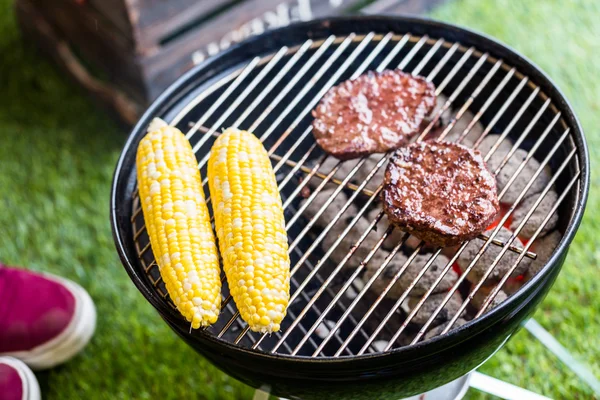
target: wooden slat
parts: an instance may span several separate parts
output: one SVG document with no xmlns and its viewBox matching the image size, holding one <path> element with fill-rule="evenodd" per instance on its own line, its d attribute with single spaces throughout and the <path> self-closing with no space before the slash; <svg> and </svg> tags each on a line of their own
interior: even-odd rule
<svg viewBox="0 0 600 400">
<path fill-rule="evenodd" d="M 142 29 L 155 25 L 160 24 L 164 21 L 170 20 L 175 17 L 179 17 L 185 14 L 207 14 L 213 10 L 221 7 L 226 4 L 240 2 L 240 0 L 212 0 L 208 1 L 188 0 L 139 0 L 135 2 L 129 1 L 131 10 L 137 10 L 139 14 L 137 21 L 137 26 Z"/>
<path fill-rule="evenodd" d="M 212 0 L 208 1 L 186 0 L 143 0 L 139 11 L 139 19 L 134 32 L 138 45 L 138 51 L 148 54 L 148 50 L 155 48 L 154 46 L 160 47 L 160 42 L 182 28 L 188 28 L 188 25 L 202 26 L 204 19 L 217 12 L 222 13 L 227 13 L 240 0 Z"/>
<path fill-rule="evenodd" d="M 59 41 L 70 48 L 71 53 L 80 55 L 86 63 L 79 63 L 81 67 L 87 64 L 111 86 L 119 88 L 122 93 L 107 103 L 112 107 L 119 102 L 123 94 L 135 104 L 135 109 L 143 109 L 170 84 L 197 63 L 252 35 L 297 21 L 343 14 L 363 8 L 369 12 L 397 12 L 420 13 L 443 0 L 205 0 L 16 0 L 17 6 L 21 3 L 34 7 L 39 12 L 38 19 L 42 18 L 54 31 Z M 52 43 L 42 39 L 44 33 L 34 22 L 26 21 L 28 13 L 22 13 L 21 20 L 39 41 L 43 41 L 48 50 Z M 85 88 L 94 94 L 94 84 Z M 131 111 L 123 117 L 131 122 Z M 112 91 L 102 90 L 104 98 Z M 60 50 L 55 49 L 49 52 L 55 56 Z"/>
<path fill-rule="evenodd" d="M 315 18 L 343 13 L 347 7 L 357 4 L 360 0 L 346 0 L 339 6 L 330 6 L 330 2 L 320 1 L 306 1 L 305 4 L 313 4 L 317 6 L 304 7 L 290 6 L 280 0 L 248 0 L 233 8 L 226 14 L 221 15 L 209 21 L 200 28 L 163 47 L 159 54 L 143 59 L 143 66 L 146 79 L 148 83 L 150 97 L 154 98 L 169 84 L 195 64 L 207 57 L 211 56 L 252 35 L 262 31 L 286 25 L 297 20 Z"/>
<path fill-rule="evenodd" d="M 340 15 L 360 4 L 364 4 L 366 0 L 289 0 L 285 1 L 279 0 L 247 0 L 230 11 L 230 12 L 210 21 L 200 29 L 205 30 L 206 39 L 199 43 L 203 44 L 195 49 L 195 59 L 199 61 L 206 57 L 212 56 L 237 42 L 244 40 L 252 34 L 258 34 L 266 30 L 280 27 L 295 22 L 330 16 Z"/>
<path fill-rule="evenodd" d="M 129 13 L 126 4 L 131 2 L 120 0 L 89 0 L 80 2 L 80 7 L 83 8 L 88 7 L 94 12 L 103 17 L 117 30 L 123 35 L 128 37 L 133 38 L 133 29 L 129 17 Z"/>
<path fill-rule="evenodd" d="M 103 39 L 103 41 L 115 46 L 121 51 L 130 53 L 135 47 L 135 42 L 133 37 L 129 35 L 125 35 L 120 31 L 115 29 L 114 24 L 109 20 L 101 15 L 95 10 L 85 4 L 81 5 L 77 2 L 72 0 L 32 0 L 31 2 L 60 31 L 67 29 L 76 29 L 82 33 L 87 32 Z"/>
<path fill-rule="evenodd" d="M 22 31 L 25 36 L 33 40 L 41 51 L 47 53 L 66 74 L 74 80 L 88 92 L 95 100 L 128 124 L 135 123 L 143 109 L 139 104 L 133 101 L 120 88 L 100 80 L 89 73 L 72 52 L 67 42 L 61 38 L 42 13 L 32 4 L 31 0 L 18 0 L 15 4 L 16 15 Z"/>
<path fill-rule="evenodd" d="M 431 10 L 436 6 L 444 2 L 446 0 L 378 0 L 364 7 L 361 11 L 361 13 L 368 14 L 412 14 L 416 15 L 423 14 Z"/>
<path fill-rule="evenodd" d="M 62 40 L 66 41 L 72 49 L 84 59 L 87 64 L 93 65 L 94 71 L 108 81 L 119 86 L 141 105 L 145 105 L 148 99 L 145 82 L 138 63 L 138 58 L 133 50 L 133 45 L 132 41 L 110 29 L 91 10 L 79 7 L 75 2 L 68 0 L 34 0 L 30 1 L 56 31 Z"/>
<path fill-rule="evenodd" d="M 214 9 L 239 0 L 136 0 L 87 0 L 80 3 L 80 7 L 89 7 L 110 21 L 122 33 L 132 38 L 137 36 L 142 32 L 153 33 L 155 29 L 168 31 L 193 18 L 209 13 Z"/>
</svg>

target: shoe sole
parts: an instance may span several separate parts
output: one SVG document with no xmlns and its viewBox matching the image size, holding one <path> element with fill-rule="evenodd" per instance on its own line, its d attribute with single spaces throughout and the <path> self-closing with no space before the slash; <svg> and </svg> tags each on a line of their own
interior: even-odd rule
<svg viewBox="0 0 600 400">
<path fill-rule="evenodd" d="M 22 361 L 34 370 L 41 370 L 51 368 L 67 361 L 73 357 L 78 353 L 87 345 L 95 330 L 97 316 L 94 304 L 88 293 L 79 285 L 69 280 L 52 275 L 44 274 L 46 278 L 53 280 L 68 288 L 75 298 L 75 312 L 68 326 L 57 336 L 51 340 L 31 350 L 27 351 L 0 354 L 2 356 L 7 356 L 16 358 Z"/>
<path fill-rule="evenodd" d="M 41 394 L 39 384 L 35 376 L 30 368 L 26 364 L 19 360 L 15 358 L 9 357 L 0 357 L 0 362 L 10 366 L 16 370 L 20 377 L 23 384 L 23 400 L 41 400 Z"/>
</svg>

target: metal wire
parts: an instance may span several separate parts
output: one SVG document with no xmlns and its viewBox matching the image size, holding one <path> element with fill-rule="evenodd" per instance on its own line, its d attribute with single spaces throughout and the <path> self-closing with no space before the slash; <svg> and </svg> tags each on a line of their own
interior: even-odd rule
<svg viewBox="0 0 600 400">
<path fill-rule="evenodd" d="M 458 289 L 459 285 L 464 281 L 477 262 L 481 257 L 491 242 L 487 240 L 477 253 L 459 278 L 426 322 L 421 328 L 413 340 L 412 344 L 416 343 L 426 332 L 431 324 L 450 299 Z M 389 350 L 395 341 L 418 312 L 434 290 L 441 281 L 446 272 L 457 259 L 467 246 L 468 242 L 464 242 L 460 247 L 452 258 L 448 263 L 445 269 L 422 297 L 409 314 L 402 326 L 392 338 L 385 350 Z M 511 215 L 519 201 L 523 198 L 526 192 L 543 169 L 544 164 L 540 166 L 533 177 L 519 195 L 516 205 L 515 203 L 502 218 L 490 236 L 493 237 L 499 232 L 503 225 Z M 542 142 L 554 124 L 552 122 L 541 137 L 537 140 L 536 144 L 528 154 L 528 156 L 514 173 L 509 181 L 508 186 L 514 181 L 527 162 L 532 158 L 535 151 Z M 547 156 L 545 162 L 547 163 L 557 149 L 568 133 L 568 130 L 561 138 L 552 151 Z M 481 283 L 485 282 L 487 275 L 481 279 Z M 530 131 L 525 131 L 522 135 L 526 135 Z M 507 241 L 507 243 L 511 242 L 513 238 Z M 459 317 L 455 315 L 454 321 Z M 431 257 L 436 257 L 439 253 Z M 461 307 L 461 311 L 465 308 Z"/>
<path fill-rule="evenodd" d="M 535 179 L 537 178 L 569 133 L 567 129 L 537 169 L 534 175 L 520 193 L 516 201 L 502 218 L 492 234 L 493 237 L 497 234 L 516 208 L 518 203 L 524 198 L 527 191 L 533 184 Z M 456 291 L 462 279 L 466 278 L 468 274 L 486 250 L 490 242 L 486 242 L 481 248 L 464 271 L 442 302 L 436 309 L 428 320 L 423 326 L 413 341 L 414 344 L 423 336 L 435 318 L 450 298 Z M 529 160 L 550 131 L 556 119 L 552 123 L 538 140 L 526 158 L 514 173 L 509 181 L 509 184 L 515 180 L 522 169 Z M 499 260 L 505 253 L 508 248 L 504 246 L 498 256 L 486 271 L 481 279 L 473 290 L 473 294 L 480 288 L 487 279 L 493 268 L 497 265 Z M 463 304 L 449 322 L 450 327 L 454 323 L 467 304 Z M 514 230 L 508 243 L 512 242 L 517 236 L 524 224 L 523 222 L 518 228 Z M 563 164 L 565 167 L 570 159 L 569 157 Z M 552 187 L 549 184 L 545 187 L 549 190 Z M 444 332 L 448 331 L 445 328 Z M 501 194 L 506 192 L 504 190 Z"/>
<path fill-rule="evenodd" d="M 367 282 L 357 286 L 361 273 L 395 228 L 390 227 L 380 235 L 359 266 L 346 276 L 345 266 L 383 216 L 382 211 L 371 221 L 342 260 L 325 273 L 329 258 L 378 198 L 382 186 L 374 190 L 366 186 L 387 161 L 389 155 L 382 155 L 361 183 L 352 180 L 368 158 L 361 159 L 343 178 L 336 176 L 343 164 L 339 162 L 326 174 L 320 170 L 327 156 L 311 161 L 321 151 L 314 142 L 306 118 L 325 92 L 347 73 L 352 80 L 368 69 L 383 70 L 399 57 L 397 67 L 418 74 L 429 70 L 425 79 L 438 82 L 435 94 L 449 91 L 450 95 L 416 140 L 423 140 L 436 125 L 440 117 L 451 110 L 456 113 L 440 135 L 443 139 L 479 100 L 484 91 L 490 92 L 457 138 L 458 143 L 465 139 L 477 123 L 488 120 L 482 133 L 474 142 L 475 149 L 506 118 L 511 107 L 520 106 L 484 158 L 488 161 L 508 136 L 524 123 L 528 122 L 494 172 L 498 173 L 550 112 L 552 117 L 500 194 L 501 199 L 559 122 L 565 129 L 507 213 L 492 234 L 482 234 L 483 246 L 437 308 L 412 339 L 412 343 L 419 341 L 427 331 L 438 314 L 489 245 L 501 246 L 500 252 L 450 320 L 443 333 L 448 332 L 507 250 L 519 254 L 518 258 L 486 298 L 475 318 L 482 315 L 523 258 L 536 258 L 529 249 L 560 204 L 571 194 L 579 181 L 579 171 L 575 174 L 529 242 L 521 248 L 512 243 L 529 218 L 564 170 L 578 160 L 573 146 L 512 236 L 506 241 L 495 239 L 496 235 L 547 164 L 570 138 L 568 128 L 550 99 L 531 81 L 514 68 L 486 53 L 444 40 L 410 35 L 372 34 L 309 40 L 293 48 L 284 47 L 270 56 L 253 58 L 250 63 L 218 80 L 186 105 L 171 122 L 177 124 L 205 103 L 208 107 L 192 124 L 186 135 L 190 140 L 201 134 L 193 150 L 202 157 L 198 168 L 203 168 L 208 160 L 210 140 L 225 126 L 243 127 L 259 134 L 275 164 L 280 190 L 286 193 L 284 207 L 291 213 L 286 226 L 289 232 L 298 231 L 291 238 L 290 251 L 296 254 L 297 260 L 291 270 L 293 290 L 285 329 L 269 338 L 270 348 L 263 348 L 267 335 L 252 335 L 227 295 L 222 306 L 231 317 L 219 329 L 206 332 L 224 340 L 231 340 L 230 330 L 235 326 L 241 330 L 232 342 L 258 350 L 323 357 L 360 354 L 382 350 L 373 344 L 386 329 L 392 337 L 383 351 L 393 348 L 416 314 L 467 245 L 462 244 L 433 283 L 397 329 L 389 330 L 391 316 L 397 316 L 402 304 L 442 251 L 437 249 L 386 314 L 382 308 L 385 298 L 422 249 L 424 242 L 417 246 L 371 304 L 365 302 L 373 284 L 399 251 L 405 250 L 406 234 L 387 255 Z M 151 283 L 163 298 L 168 298 L 150 250 L 139 202 L 136 196 L 132 212 L 133 238 L 141 264 Z M 314 225 L 341 191 L 351 191 L 339 213 L 304 246 L 304 241 L 315 233 Z M 318 256 L 323 239 L 330 235 L 335 224 L 348 217 L 353 217 L 331 246 Z M 336 185 L 331 195 L 314 215 L 307 219 L 304 214 L 316 197 L 332 184 Z M 315 336 L 315 332 L 326 320 L 334 324 L 323 338 Z M 314 179 L 320 181 L 299 207 L 295 205 Z M 358 292 L 347 305 L 343 295 L 356 285 Z M 362 205 L 355 215 L 345 215 L 346 210 L 358 201 Z M 510 93 L 501 105 L 493 106 L 511 86 Z M 532 107 L 541 103 L 533 117 L 525 120 Z M 523 103 L 518 103 L 526 87 L 530 90 Z M 367 308 L 362 314 L 355 314 L 358 304 Z M 340 279 L 342 285 L 334 291 L 332 284 Z M 259 114 L 252 123 L 246 122 L 255 112 Z M 459 98 L 465 99 L 460 107 L 453 106 Z M 298 184 L 288 194 L 290 181 Z M 275 152 L 285 145 L 284 155 Z M 241 107 L 244 101 L 251 101 L 249 106 Z M 371 322 L 377 322 L 376 327 L 366 327 Z M 494 115 L 484 118 L 495 107 Z M 370 65 L 381 58 L 377 66 Z"/>
<path fill-rule="evenodd" d="M 328 335 L 323 341 L 319 347 L 315 352 L 320 351 L 324 347 L 339 328 L 351 311 L 366 292 L 370 286 L 383 270 L 387 264 L 400 248 L 399 245 L 388 259 L 377 271 L 368 283 L 366 284 L 347 310 L 337 322 Z M 391 232 L 391 227 L 380 239 L 351 277 L 347 281 L 339 292 L 337 297 L 332 301 L 331 306 L 323 313 L 318 318 L 311 328 L 313 331 L 323 318 L 324 319 L 328 312 L 335 305 L 335 301 L 347 290 L 351 283 L 362 270 L 362 269 L 370 260 L 374 254 L 379 248 L 385 239 Z M 452 71 L 457 71 L 466 61 L 472 52 L 466 52 L 466 55 L 462 57 L 460 62 L 455 65 Z M 289 335 L 295 326 L 298 320 L 296 318 L 283 336 Z M 450 106 L 451 102 L 449 100 L 437 114 L 440 115 Z M 450 80 L 445 80 L 436 90 L 441 91 Z M 292 354 L 296 354 L 304 342 L 301 342 L 294 350 Z M 435 122 L 431 122 L 423 132 L 428 132 Z M 406 58 L 398 66 L 405 66 L 409 63 Z M 427 54 L 431 54 L 437 49 L 435 45 Z M 382 217 L 383 213 L 380 212 L 375 223 Z M 478 62 L 474 68 L 476 70 L 482 65 Z M 461 91 L 465 85 L 459 85 L 458 91 Z M 411 51 L 408 56 L 413 56 L 417 52 Z M 277 351 L 279 343 L 274 347 L 272 351 Z M 433 79 L 433 75 L 426 78 L 429 80 Z M 340 270 L 338 268 L 332 276 Z M 418 69 L 423 64 L 419 64 Z M 451 72 L 452 75 L 457 72 Z M 359 244 L 353 247 L 357 248 Z M 360 167 L 358 164 L 355 168 Z M 305 309 L 309 307 L 310 303 Z M 324 209 L 325 205 L 321 208 Z"/>
<path fill-rule="evenodd" d="M 396 247 L 377 270 L 361 291 L 349 308 L 338 321 L 329 334 L 323 341 L 317 350 L 313 354 L 313 356 L 322 349 L 345 320 L 349 313 L 367 291 L 399 249 L 400 245 Z M 481 58 L 469 72 L 466 77 L 459 85 L 452 94 L 434 119 L 438 117 L 449 107 L 480 67 L 487 56 Z M 466 104 L 460 110 L 450 127 L 445 130 L 442 136 L 449 131 L 454 124 L 462 115 L 473 100 L 481 91 L 498 69 L 500 65 L 498 61 L 496 64 L 472 94 Z M 369 261 L 373 254 L 378 248 L 385 238 L 384 236 L 367 257 L 361 266 Z M 465 62 L 468 56 L 463 56 L 458 64 L 453 69 L 449 75 L 454 75 L 459 67 Z M 431 128 L 433 121 L 424 131 L 418 139 L 422 139 Z M 418 251 L 416 251 L 402 268 L 403 271 L 416 255 Z M 317 324 L 325 317 L 326 311 L 316 321 L 311 329 L 314 330 L 315 324 Z M 380 301 L 377 301 L 367 312 L 369 314 Z M 436 89 L 440 91 L 444 89 L 444 82 Z M 300 347 L 299 344 L 291 355 L 296 354 Z M 355 278 L 354 274 L 348 281 L 348 285 Z M 346 284 L 340 292 L 340 294 L 347 289 Z M 294 326 L 292 322 L 292 326 L 288 328 L 287 335 Z M 430 51 L 434 51 L 438 48 L 434 45 Z M 422 63 L 417 66 L 419 73 Z M 447 84 L 449 81 L 447 78 L 443 81 Z M 470 51 L 465 54 L 470 56 Z M 277 351 L 277 345 L 273 350 Z M 354 336 L 352 332 L 349 336 Z M 359 266 L 358 272 L 361 271 Z M 431 75 L 428 79 L 432 79 Z"/>
<path fill-rule="evenodd" d="M 339 161 L 334 168 L 311 195 L 300 209 L 288 223 L 286 227 L 288 229 L 298 218 L 320 191 L 324 188 L 326 183 L 338 170 L 341 164 Z M 344 207 L 338 215 L 323 231 L 320 236 L 311 246 L 307 252 L 307 256 L 313 251 L 316 246 L 324 236 L 332 227 L 350 204 L 353 198 L 351 198 L 346 203 Z M 403 59 L 398 67 L 406 66 L 421 47 L 425 44 L 427 37 L 423 37 L 411 50 Z M 362 158 L 347 175 L 342 183 L 344 184 L 351 179 L 364 163 L 367 158 Z M 344 233 L 327 253 L 325 257 L 321 259 L 316 268 L 315 271 L 321 267 L 333 250 L 335 250 L 345 235 Z M 348 257 L 344 261 L 340 263 L 336 269 L 336 273 L 331 275 L 329 282 L 339 272 L 346 262 L 353 254 L 361 244 L 359 243 L 348 253 Z M 318 218 L 321 213 L 341 191 L 342 185 L 335 190 L 331 197 L 312 220 Z M 367 58 L 352 75 L 351 79 L 360 75 L 368 65 L 371 60 Z M 369 177 L 363 183 L 363 187 L 387 158 L 385 155 L 379 162 L 376 169 L 371 170 Z M 284 204 L 285 208 L 293 198 L 302 188 L 308 182 L 307 178 L 294 192 L 292 196 Z M 300 319 L 295 319 L 284 335 L 285 338 L 297 325 Z M 299 241 L 299 239 L 309 230 L 305 228 L 292 244 L 289 248 L 293 248 Z M 367 208 L 363 208 L 358 214 L 350 227 L 354 225 L 362 215 Z M 292 276 L 302 264 L 302 258 L 291 271 Z M 312 273 L 304 282 L 302 286 L 297 289 L 296 293 L 302 290 L 312 276 Z M 310 304 L 311 305 L 316 301 L 322 292 L 317 292 Z M 301 314 L 301 319 L 308 312 L 309 308 L 307 305 Z M 335 332 L 335 328 L 326 339 L 328 341 Z M 244 332 L 237 338 L 235 343 L 242 339 Z M 265 338 L 264 334 L 255 345 L 256 346 Z M 383 69 L 388 65 L 380 64 L 378 69 Z M 327 83 L 326 88 L 332 85 L 332 79 Z M 363 241 L 371 227 L 369 228 L 362 237 Z M 292 302 L 295 298 L 295 292 L 289 301 Z M 312 324 L 315 328 L 319 324 Z M 376 221 L 372 223 L 374 227 Z M 370 200 L 373 201 L 374 195 Z M 310 228 L 311 222 L 308 225 Z"/>
</svg>

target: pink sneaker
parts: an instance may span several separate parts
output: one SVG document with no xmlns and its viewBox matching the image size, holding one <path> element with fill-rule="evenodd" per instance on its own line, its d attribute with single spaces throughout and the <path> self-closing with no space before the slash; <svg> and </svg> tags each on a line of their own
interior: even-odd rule
<svg viewBox="0 0 600 400">
<path fill-rule="evenodd" d="M 41 400 L 39 384 L 35 376 L 29 367 L 19 360 L 9 357 L 0 357 L 0 397 L 4 400 Z"/>
<path fill-rule="evenodd" d="M 9 268 L 0 264 L 0 356 L 10 356 L 21 360 L 34 370 L 50 368 L 66 361 L 82 350 L 89 341 L 95 329 L 96 321 L 96 310 L 88 293 L 72 281 L 49 274 L 42 274 L 20 269 Z"/>
</svg>

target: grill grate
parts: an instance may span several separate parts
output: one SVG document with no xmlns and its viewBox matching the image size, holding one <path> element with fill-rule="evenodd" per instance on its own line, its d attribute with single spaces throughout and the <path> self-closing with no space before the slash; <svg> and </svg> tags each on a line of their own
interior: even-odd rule
<svg viewBox="0 0 600 400">
<path fill-rule="evenodd" d="M 449 331 L 506 252 L 519 254 L 516 261 L 487 298 L 475 317 L 482 315 L 524 257 L 535 259 L 536 255 L 529 250 L 545 224 L 570 194 L 577 196 L 580 175 L 576 150 L 567 126 L 551 100 L 534 84 L 512 67 L 486 53 L 454 43 L 425 36 L 370 33 L 366 35 L 331 36 L 323 40 L 311 40 L 292 48 L 284 47 L 274 54 L 254 58 L 245 66 L 222 77 L 191 100 L 170 122 L 185 130 L 196 154 L 204 178 L 209 149 L 219 129 L 229 126 L 247 129 L 259 135 L 273 161 L 284 203 L 292 264 L 292 290 L 289 310 L 280 332 L 269 336 L 252 333 L 241 319 L 232 301 L 224 278 L 222 314 L 217 324 L 207 329 L 206 333 L 241 346 L 267 352 L 318 357 L 354 355 L 388 350 L 419 342 L 455 291 L 465 291 L 465 299 L 443 331 Z M 335 177 L 342 163 L 338 162 L 330 172 L 324 173 L 320 168 L 328 158 L 313 141 L 310 126 L 310 112 L 328 89 L 342 80 L 356 77 L 368 70 L 396 68 L 424 76 L 436 84 L 436 94 L 445 94 L 448 100 L 416 140 L 424 140 L 444 112 L 457 112 L 439 137 L 446 137 L 461 118 L 469 111 L 475 116 L 456 140 L 462 142 L 478 122 L 486 127 L 473 146 L 477 148 L 490 132 L 500 133 L 500 138 L 485 157 L 486 161 L 498 150 L 501 140 L 509 136 L 515 143 L 494 172 L 498 174 L 519 148 L 528 148 L 527 156 L 519 165 L 499 197 L 507 192 L 532 157 L 544 159 L 518 197 L 519 202 L 547 165 L 553 170 L 552 178 L 523 221 L 507 241 L 494 238 L 516 208 L 518 201 L 510 207 L 497 227 L 489 234 L 480 235 L 481 249 L 424 325 L 415 329 L 410 322 L 468 244 L 461 245 L 411 312 L 405 316 L 402 305 L 412 289 L 443 250 L 437 249 L 401 296 L 395 302 L 385 297 L 422 249 L 424 242 L 412 250 L 406 246 L 407 234 L 391 251 L 367 283 L 360 280 L 361 274 L 394 228 L 389 226 L 356 270 L 343 268 L 384 214 L 380 211 L 340 263 L 332 263 L 330 256 L 377 199 L 381 188 L 370 190 L 365 187 L 387 161 L 389 154 L 381 156 L 362 183 L 351 181 L 367 159 L 361 159 L 342 180 Z M 146 275 L 163 299 L 170 302 L 151 251 L 137 194 L 134 199 L 132 219 L 135 247 Z M 543 198 L 561 178 L 561 173 L 568 168 L 575 171 L 572 179 L 563 183 L 557 202 L 529 241 L 522 248 L 511 244 Z M 498 246 L 502 250 L 473 289 L 465 289 L 463 281 L 488 246 Z M 368 289 L 400 251 L 408 252 L 408 258 L 381 293 L 374 293 Z M 341 211 L 321 231 L 313 225 L 338 194 L 343 191 L 350 195 Z M 306 207 L 330 184 L 336 185 L 332 195 L 312 218 L 305 216 Z M 330 248 L 323 252 L 321 244 L 338 220 L 351 218 L 346 228 Z M 351 204 L 360 204 L 359 211 L 354 215 L 344 214 Z M 308 194 L 308 181 L 321 182 Z"/>
</svg>

